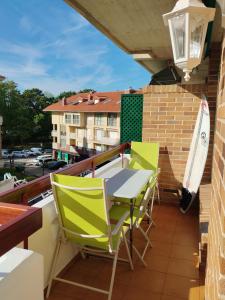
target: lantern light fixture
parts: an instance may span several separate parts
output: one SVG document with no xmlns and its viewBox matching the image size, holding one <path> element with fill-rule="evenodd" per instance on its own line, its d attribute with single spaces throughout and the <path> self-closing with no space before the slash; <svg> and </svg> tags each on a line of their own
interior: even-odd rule
<svg viewBox="0 0 225 300">
<path fill-rule="evenodd" d="M 172 46 L 174 60 L 175 64 L 178 68 L 182 69 L 185 74 L 184 79 L 189 82 L 190 79 L 190 74 L 193 68 L 197 67 L 201 62 L 204 46 L 205 40 L 208 24 L 208 22 L 213 21 L 215 14 L 215 8 L 209 8 L 204 5 L 201 0 L 178 0 L 175 6 L 172 11 L 163 15 L 164 22 L 166 26 L 169 26 L 169 29 Z"/>
</svg>

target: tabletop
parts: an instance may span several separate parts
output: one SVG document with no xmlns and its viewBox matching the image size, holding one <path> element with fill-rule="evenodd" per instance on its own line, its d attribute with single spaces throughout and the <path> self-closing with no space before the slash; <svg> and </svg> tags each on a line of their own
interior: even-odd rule
<svg viewBox="0 0 225 300">
<path fill-rule="evenodd" d="M 106 193 L 111 196 L 130 199 L 136 198 L 140 193 L 145 185 L 146 185 L 153 174 L 153 170 L 138 170 L 121 168 L 117 167 L 118 168 L 113 168 L 109 170 L 100 176 L 101 178 L 105 178 L 106 180 Z"/>
</svg>

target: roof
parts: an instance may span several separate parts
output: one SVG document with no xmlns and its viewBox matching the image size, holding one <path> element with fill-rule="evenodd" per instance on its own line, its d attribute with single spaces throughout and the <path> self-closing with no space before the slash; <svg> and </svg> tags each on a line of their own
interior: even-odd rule
<svg viewBox="0 0 225 300">
<path fill-rule="evenodd" d="M 124 91 L 117 91 L 113 92 L 106 92 L 84 93 L 80 93 L 60 100 L 56 103 L 50 105 L 43 110 L 48 111 L 55 112 L 53 111 L 72 112 L 120 112 L 120 107 L 121 95 L 127 93 Z M 141 93 L 138 91 L 134 93 Z"/>
<path fill-rule="evenodd" d="M 173 59 L 169 30 L 164 24 L 162 15 L 171 11 L 178 0 L 175 0 L 124 0 L 107 0 L 101 1 L 79 0 L 63 0 L 66 2 L 98 29 L 118 46 L 126 52 L 133 55 L 133 58 L 151 73 L 156 73 L 162 70 L 168 66 L 167 62 Z M 221 28 L 221 9 L 224 15 L 225 6 L 222 3 L 220 9 L 217 4 L 217 10 L 215 19 L 213 23 L 212 34 L 211 38 L 212 42 L 220 42 L 223 34 L 223 28 Z M 207 5 L 216 1 L 203 1 Z M 217 0 L 217 3 L 222 1 L 223 0 Z"/>
</svg>

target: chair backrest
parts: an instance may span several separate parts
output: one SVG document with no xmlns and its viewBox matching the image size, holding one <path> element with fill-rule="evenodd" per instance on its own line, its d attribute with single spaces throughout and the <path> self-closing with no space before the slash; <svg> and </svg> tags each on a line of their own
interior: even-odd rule
<svg viewBox="0 0 225 300">
<path fill-rule="evenodd" d="M 56 174 L 50 174 L 53 191 L 59 214 L 60 223 L 66 238 L 73 241 L 81 246 L 91 246 L 111 251 L 111 233 L 109 223 L 108 209 L 105 194 L 105 186 L 104 179 L 100 178 L 88 178 Z"/>
<path fill-rule="evenodd" d="M 134 169 L 146 169 L 155 171 L 158 169 L 159 151 L 159 143 L 155 143 L 137 142 L 131 142 L 131 160 L 129 164 L 129 168 Z"/>
</svg>

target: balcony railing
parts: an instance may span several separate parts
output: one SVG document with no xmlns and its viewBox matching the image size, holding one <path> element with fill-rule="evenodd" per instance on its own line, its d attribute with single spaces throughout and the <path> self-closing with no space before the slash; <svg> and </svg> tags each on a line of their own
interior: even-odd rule
<svg viewBox="0 0 225 300">
<path fill-rule="evenodd" d="M 56 130 L 52 130 L 51 135 L 52 136 L 56 137 L 57 135 L 57 131 Z"/>
<path fill-rule="evenodd" d="M 119 138 L 102 137 L 100 138 L 96 137 L 95 140 L 97 142 L 101 144 L 113 146 L 117 146 L 119 143 Z"/>
<path fill-rule="evenodd" d="M 23 186 L 17 187 L 6 192 L 0 193 L 0 198 L 2 203 L 3 202 L 21 204 L 28 204 L 29 200 L 37 196 L 51 188 L 50 179 L 48 174 L 25 184 Z M 55 172 L 53 173 L 59 173 L 67 175 L 72 175 L 77 176 L 84 172 L 91 170 L 93 178 L 95 173 L 95 168 L 99 165 L 109 160 L 118 155 L 123 155 L 124 151 L 130 147 L 129 143 L 119 145 L 111 150 L 96 155 L 82 161 L 69 166 Z"/>
<path fill-rule="evenodd" d="M 69 135 L 70 138 L 72 139 L 76 139 L 77 138 L 77 134 L 73 132 L 72 131 Z"/>
</svg>

